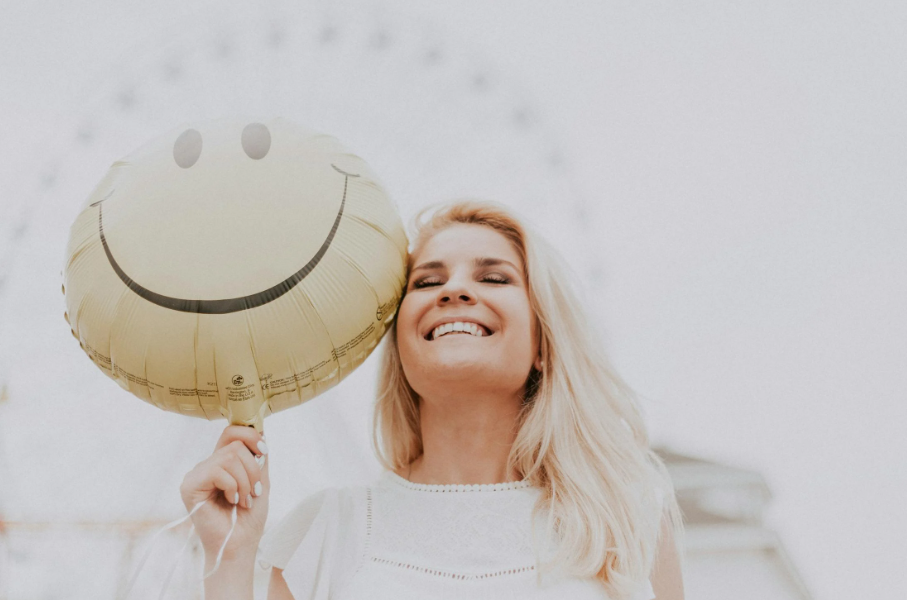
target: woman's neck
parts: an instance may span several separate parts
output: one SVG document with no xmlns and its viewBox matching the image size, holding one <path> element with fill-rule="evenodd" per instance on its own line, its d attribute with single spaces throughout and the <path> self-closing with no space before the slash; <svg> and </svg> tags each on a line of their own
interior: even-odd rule
<svg viewBox="0 0 907 600">
<path fill-rule="evenodd" d="M 507 460 L 517 432 L 517 420 L 520 408 L 520 398 L 482 397 L 472 395 L 468 397 L 424 398 L 420 399 L 420 420 L 424 453 L 398 474 L 416 483 L 433 484 L 488 484 L 520 480 L 519 473 L 507 471 Z"/>
</svg>

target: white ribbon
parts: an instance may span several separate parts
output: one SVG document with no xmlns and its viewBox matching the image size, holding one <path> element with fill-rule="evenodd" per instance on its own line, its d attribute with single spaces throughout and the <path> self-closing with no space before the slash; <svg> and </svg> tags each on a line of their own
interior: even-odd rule
<svg viewBox="0 0 907 600">
<path fill-rule="evenodd" d="M 157 539 L 162 533 L 183 523 L 209 501 L 206 499 L 196 504 L 187 515 L 168 524 L 156 532 L 149 543 L 148 547 L 137 568 L 130 579 L 121 600 L 127 599 L 139 575 L 151 553 Z M 172 566 L 165 580 L 158 600 L 163 599 L 173 575 L 191 541 L 195 529 L 194 524 L 190 529 L 187 539 Z M 219 551 L 214 565 L 210 572 L 204 575 L 202 580 L 206 579 L 218 570 L 225 548 L 235 529 L 237 518 L 237 504 L 232 507 L 231 522 L 231 527 Z"/>
</svg>

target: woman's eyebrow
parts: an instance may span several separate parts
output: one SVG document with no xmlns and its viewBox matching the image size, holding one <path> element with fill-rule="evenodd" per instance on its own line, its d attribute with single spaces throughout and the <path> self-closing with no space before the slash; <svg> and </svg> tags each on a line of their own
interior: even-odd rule
<svg viewBox="0 0 907 600">
<path fill-rule="evenodd" d="M 504 264 L 509 266 L 518 271 L 517 267 L 511 262 L 503 259 L 491 257 L 479 257 L 474 260 L 475 267 L 482 267 L 495 266 Z"/>
<path fill-rule="evenodd" d="M 429 261 L 412 268 L 411 271 L 434 269 L 442 268 L 446 265 L 441 261 Z"/>
<path fill-rule="evenodd" d="M 503 265 L 508 265 L 516 270 L 518 270 L 516 266 L 511 262 L 500 258 L 490 257 L 478 257 L 474 259 L 474 265 L 477 267 L 483 267 Z M 411 271 L 414 272 L 418 270 L 440 269 L 445 267 L 445 263 L 442 261 L 428 261 L 412 268 Z"/>
</svg>

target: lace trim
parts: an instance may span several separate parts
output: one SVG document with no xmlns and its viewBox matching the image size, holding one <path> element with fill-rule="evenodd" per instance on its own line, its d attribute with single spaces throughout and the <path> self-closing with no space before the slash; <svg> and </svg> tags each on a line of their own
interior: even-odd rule
<svg viewBox="0 0 907 600">
<path fill-rule="evenodd" d="M 412 482 L 398 475 L 392 471 L 385 471 L 389 480 L 396 484 L 411 490 L 417 491 L 434 492 L 485 492 L 514 490 L 530 488 L 531 484 L 529 480 L 524 480 L 513 482 L 506 482 L 490 484 L 424 484 Z"/>
<path fill-rule="evenodd" d="M 494 572 L 479 574 L 461 574 L 443 571 L 380 558 L 376 557 L 372 557 L 372 561 L 378 563 L 406 569 L 413 570 L 427 574 L 458 580 L 476 580 L 522 573 L 535 570 L 535 566 L 530 566 L 506 569 Z"/>
<path fill-rule="evenodd" d="M 363 555 L 368 556 L 370 550 L 372 533 L 372 491 L 369 486 L 366 490 L 366 536 Z"/>
</svg>

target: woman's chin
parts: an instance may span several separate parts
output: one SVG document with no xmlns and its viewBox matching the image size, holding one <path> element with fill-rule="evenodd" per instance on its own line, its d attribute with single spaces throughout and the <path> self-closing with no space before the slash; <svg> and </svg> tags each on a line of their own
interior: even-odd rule
<svg viewBox="0 0 907 600">
<path fill-rule="evenodd" d="M 461 344 L 456 347 L 449 346 L 432 352 L 425 352 L 420 359 L 423 368 L 430 370 L 438 376 L 447 378 L 456 377 L 461 377 L 468 374 L 477 375 L 483 372 L 497 370 L 496 357 L 488 352 L 483 352 L 466 344 Z"/>
<path fill-rule="evenodd" d="M 508 394 L 511 389 L 518 390 L 524 385 L 527 375 L 513 372 L 513 369 L 503 368 L 510 365 L 502 365 L 490 360 L 484 360 L 480 357 L 447 357 L 442 361 L 424 361 L 419 365 L 417 373 L 407 374 L 407 378 L 415 391 L 421 396 L 453 395 L 460 396 L 471 396 L 493 394 Z"/>
<path fill-rule="evenodd" d="M 480 393 L 494 390 L 503 391 L 512 381 L 515 390 L 524 384 L 529 371 L 528 365 L 524 373 L 515 368 L 515 360 L 504 360 L 502 355 L 511 356 L 519 354 L 512 349 L 502 350 L 489 344 L 489 340 L 462 335 L 449 339 L 445 337 L 411 346 L 401 345 L 400 351 L 406 377 L 413 389 L 422 395 L 420 389 L 430 390 L 428 394 L 466 393 L 470 391 Z"/>
</svg>

